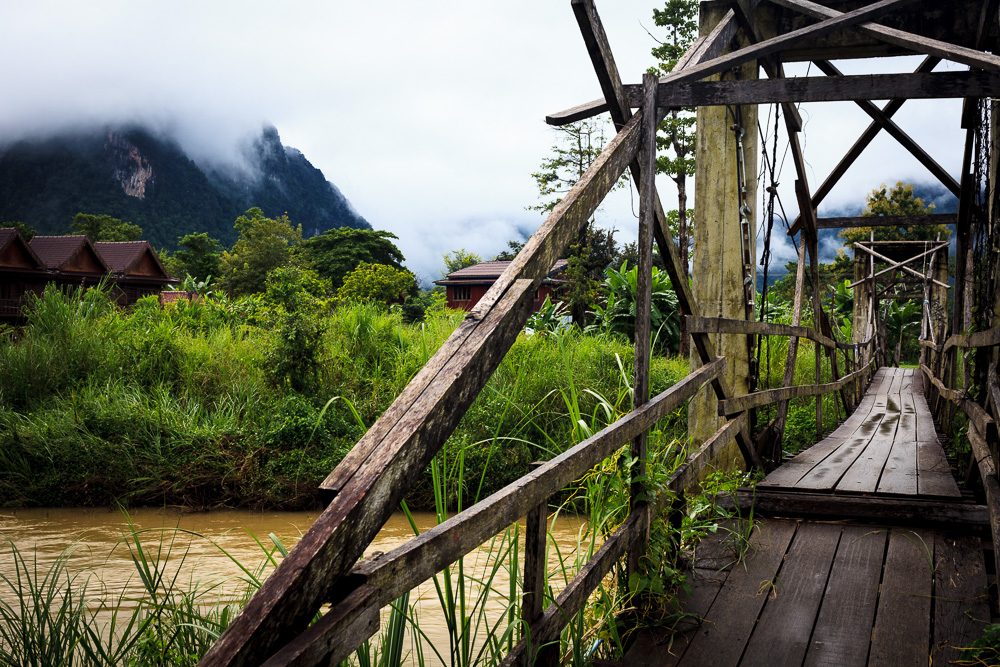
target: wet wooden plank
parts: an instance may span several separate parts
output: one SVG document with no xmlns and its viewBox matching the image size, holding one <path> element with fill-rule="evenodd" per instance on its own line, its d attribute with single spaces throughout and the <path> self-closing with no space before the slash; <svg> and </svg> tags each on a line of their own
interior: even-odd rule
<svg viewBox="0 0 1000 667">
<path fill-rule="evenodd" d="M 881 473 L 889 456 L 900 418 L 898 407 L 891 395 L 886 395 L 886 407 L 884 415 L 877 425 L 867 445 L 836 485 L 837 490 L 859 492 L 875 492 Z M 874 424 L 873 420 L 865 425 Z"/>
<path fill-rule="evenodd" d="M 839 544 L 804 664 L 808 667 L 843 667 L 864 666 L 867 660 L 871 631 L 874 621 L 887 535 L 888 531 L 864 526 L 846 526 Z"/>
<path fill-rule="evenodd" d="M 916 446 L 917 450 L 918 494 L 922 496 L 935 496 L 960 497 L 961 493 L 953 476 L 941 445 L 936 440 L 932 442 L 917 441 Z"/>
<path fill-rule="evenodd" d="M 807 523 L 800 526 L 779 572 L 773 598 L 769 597 L 740 663 L 741 667 L 773 667 L 801 665 L 808 646 L 842 530 L 839 524 Z"/>
<path fill-rule="evenodd" d="M 898 395 L 901 413 L 897 430 L 877 488 L 879 493 L 887 493 L 916 495 L 918 491 L 918 479 L 916 437 L 916 417 L 911 394 L 903 393 Z M 907 381 L 908 377 L 904 375 L 903 382 Z"/>
<path fill-rule="evenodd" d="M 744 562 L 733 569 L 706 616 L 705 621 L 697 630 L 684 654 L 681 665 L 734 665 L 738 662 L 760 612 L 772 590 L 772 585 L 797 527 L 797 521 L 769 520 L 760 523 L 751 538 L 751 548 Z"/>
<path fill-rule="evenodd" d="M 968 646 L 980 636 L 984 627 L 990 620 L 989 600 L 983 552 L 978 539 L 970 537 L 955 537 L 938 534 L 935 539 L 935 556 L 934 633 L 934 664 L 950 664 L 961 656 L 960 648 Z"/>
<path fill-rule="evenodd" d="M 893 529 L 890 535 L 872 638 L 869 662 L 874 665 L 927 665 L 930 648 L 930 628 L 931 599 L 934 576 L 932 569 L 934 539 L 931 531 L 921 530 Z"/>
</svg>

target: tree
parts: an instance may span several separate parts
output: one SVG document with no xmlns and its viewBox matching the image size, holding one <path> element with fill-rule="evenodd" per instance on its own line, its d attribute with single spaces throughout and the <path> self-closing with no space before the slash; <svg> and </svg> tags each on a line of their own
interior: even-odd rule
<svg viewBox="0 0 1000 667">
<path fill-rule="evenodd" d="M 446 253 L 442 255 L 445 267 L 441 275 L 445 277 L 464 268 L 478 264 L 482 261 L 481 257 L 477 254 L 470 252 L 463 248 Z"/>
<path fill-rule="evenodd" d="M 604 121 L 588 120 L 556 128 L 562 134 L 561 141 L 552 147 L 552 156 L 542 160 L 540 171 L 531 174 L 538 188 L 540 203 L 527 208 L 549 214 L 558 204 L 562 198 L 583 175 L 605 148 Z M 614 231 L 601 229 L 591 219 L 570 243 L 566 257 L 568 264 L 565 275 L 569 282 L 563 293 L 569 304 L 574 322 L 579 326 L 584 326 L 588 309 L 594 302 L 605 268 L 611 264 L 616 254 Z M 623 187 L 629 177 L 624 173 L 612 189 Z"/>
<path fill-rule="evenodd" d="M 206 280 L 211 276 L 220 277 L 222 267 L 219 241 L 210 237 L 205 233 L 184 235 L 179 241 L 177 250 L 174 254 L 171 263 L 171 271 L 177 271 L 176 276 L 189 275 L 199 280 Z"/>
<path fill-rule="evenodd" d="M 403 271 L 404 257 L 400 250 L 390 239 L 399 239 L 389 231 L 358 229 L 342 227 L 338 229 L 332 229 L 303 241 L 299 246 L 298 251 L 304 259 L 311 263 L 319 275 L 330 280 L 334 288 L 339 288 L 347 275 L 362 263 L 387 265 Z"/>
<path fill-rule="evenodd" d="M 264 291 L 268 273 L 278 267 L 289 265 L 293 262 L 291 248 L 302 240 L 301 225 L 293 227 L 286 214 L 274 219 L 266 218 L 260 208 L 254 207 L 236 220 L 234 226 L 240 235 L 232 251 L 224 252 L 221 259 L 224 281 L 236 296 L 240 296 Z"/>
<path fill-rule="evenodd" d="M 494 257 L 494 261 L 513 261 L 516 256 L 523 247 L 525 243 L 524 241 L 511 240 L 507 242 L 507 249 L 500 252 Z"/>
<path fill-rule="evenodd" d="M 104 214 L 98 215 L 78 213 L 74 216 L 71 226 L 71 234 L 86 234 L 92 242 L 112 242 L 137 241 L 142 239 L 143 230 L 138 226 Z"/>
<path fill-rule="evenodd" d="M 0 222 L 0 228 L 14 228 L 19 231 L 26 241 L 30 241 L 36 234 L 35 229 L 25 223 L 18 221 L 7 221 L 5 222 Z"/>
<path fill-rule="evenodd" d="M 694 155 L 696 136 L 696 117 L 694 108 L 672 109 L 661 123 L 657 135 L 656 172 L 667 175 L 675 182 L 678 194 L 678 207 L 676 211 L 677 235 L 683 274 L 687 276 L 690 239 L 690 223 L 686 187 L 687 178 L 694 175 L 695 165 Z M 666 28 L 666 40 L 653 49 L 651 54 L 661 62 L 652 72 L 665 75 L 674 69 L 678 61 L 693 43 L 698 34 L 698 0 L 666 0 L 663 10 L 652 10 L 655 26 Z"/>
<path fill-rule="evenodd" d="M 342 300 L 364 302 L 375 302 L 387 306 L 392 304 L 403 303 L 407 296 L 417 295 L 417 284 L 414 274 L 407 270 L 381 264 L 371 264 L 362 262 L 344 278 L 343 284 L 337 291 L 337 297 Z"/>
</svg>

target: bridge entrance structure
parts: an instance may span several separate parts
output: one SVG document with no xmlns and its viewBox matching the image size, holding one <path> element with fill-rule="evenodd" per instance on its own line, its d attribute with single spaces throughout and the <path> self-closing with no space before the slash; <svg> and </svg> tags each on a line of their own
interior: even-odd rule
<svg viewBox="0 0 1000 667">
<path fill-rule="evenodd" d="M 981 487 L 976 524 L 989 523 L 992 545 L 1000 535 L 1000 486 L 995 465 L 1000 396 L 995 367 L 1000 334 L 996 285 L 1000 234 L 996 221 L 996 102 L 1000 89 L 1000 59 L 996 56 L 1000 26 L 996 0 L 825 0 L 714 0 L 701 3 L 701 36 L 667 76 L 643 75 L 641 84 L 623 85 L 593 0 L 571 1 L 604 97 L 548 117 L 550 124 L 564 124 L 608 112 L 618 133 L 444 345 L 322 484 L 327 508 L 209 651 L 202 665 L 334 665 L 379 628 L 379 610 L 527 514 L 522 613 L 524 635 L 504 662 L 532 665 L 620 560 L 633 572 L 646 543 L 651 518 L 675 502 L 706 467 L 739 459 L 746 468 L 770 470 L 780 463 L 790 400 L 816 396 L 818 440 L 822 440 L 822 396 L 834 396 L 832 408 L 852 416 L 838 428 L 882 431 L 889 408 L 872 424 L 881 393 L 865 393 L 884 353 L 878 333 L 880 289 L 871 267 L 855 297 L 854 341 L 838 341 L 819 292 L 819 229 L 871 225 L 872 219 L 819 219 L 816 208 L 881 130 L 893 136 L 959 199 L 953 292 L 946 331 L 932 318 L 921 372 L 877 376 L 878 386 L 908 383 L 893 428 L 917 432 L 913 473 L 904 470 L 891 441 L 879 471 L 865 478 L 876 487 L 915 482 L 916 496 L 931 483 L 946 485 L 937 449 L 918 447 L 930 421 L 915 414 L 918 388 L 941 429 L 950 434 L 956 417 L 969 425 L 970 473 Z M 539 283 L 626 169 L 639 187 L 639 258 L 633 411 L 507 487 L 386 555 L 361 560 L 365 549 L 452 431 L 524 327 Z M 636 458 L 629 515 L 556 600 L 543 604 L 545 510 L 549 498 L 627 444 Z M 790 226 L 798 257 L 791 324 L 762 321 L 754 287 L 756 186 L 757 160 L 757 107 L 779 106 L 790 148 L 800 214 Z M 657 194 L 654 180 L 657 125 L 671 109 L 697 107 L 698 130 L 693 281 L 689 284 Z M 659 396 L 649 397 L 650 281 L 653 251 L 659 251 L 675 289 L 692 344 L 690 375 Z M 797 103 L 854 101 L 873 121 L 822 184 L 811 187 L 800 139 L 803 126 Z M 959 122 L 967 135 L 958 179 L 952 176 L 891 119 L 906 100 L 920 98 L 963 98 Z M 689 432 L 696 446 L 668 483 L 670 493 L 650 499 L 642 482 L 647 429 L 689 400 Z M 893 521 L 909 498 L 895 494 L 888 504 L 839 487 L 824 490 L 827 502 L 855 504 L 867 520 Z M 757 350 L 768 335 L 788 338 L 784 378 L 776 388 L 758 387 Z M 922 55 L 914 72 L 843 75 L 833 60 Z M 814 343 L 817 374 L 814 384 L 795 384 L 794 370 L 803 338 Z M 799 532 L 806 547 L 831 531 L 783 527 L 781 555 Z M 786 62 L 811 62 L 823 76 L 785 77 Z M 811 466 L 792 486 L 833 465 L 834 454 Z M 915 216 L 905 225 L 939 224 L 938 216 Z M 962 70 L 933 71 L 942 60 L 959 64 Z M 772 419 L 756 419 L 763 406 L 777 406 Z M 740 622 L 765 620 L 748 608 Z M 794 491 L 782 487 L 778 512 Z M 868 456 L 858 445 L 856 463 Z M 870 243 L 860 253 L 880 252 Z"/>
</svg>

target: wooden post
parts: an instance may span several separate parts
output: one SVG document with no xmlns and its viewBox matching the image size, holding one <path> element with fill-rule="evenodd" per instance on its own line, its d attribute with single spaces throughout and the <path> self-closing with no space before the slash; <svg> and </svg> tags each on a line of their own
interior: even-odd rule
<svg viewBox="0 0 1000 667">
<path fill-rule="evenodd" d="M 701 316 L 744 319 L 746 315 L 744 300 L 742 246 L 740 228 L 741 193 L 738 188 L 736 135 L 731 128 L 736 122 L 727 106 L 704 106 L 697 109 L 695 206 L 698 216 L 698 231 L 694 238 L 692 277 L 692 291 L 701 308 Z M 748 378 L 750 363 L 745 336 L 733 334 L 712 334 L 717 355 L 727 358 L 726 378 L 735 396 L 749 392 Z M 714 392 L 705 389 L 690 401 L 688 412 L 688 433 L 698 447 L 716 432 L 721 424 Z M 752 212 L 756 210 L 757 136 L 757 109 L 753 104 L 738 107 L 742 119 L 745 171 L 748 176 L 746 199 Z M 702 3 L 700 19 L 700 34 L 708 35 L 724 16 L 729 7 L 714 3 Z M 737 68 L 738 77 L 743 80 L 757 78 L 757 62 L 753 61 Z M 728 451 L 719 456 L 719 463 L 724 465 L 739 457 L 734 448 L 732 455 Z M 702 359 L 693 353 L 690 360 L 692 370 L 702 366 Z M 722 78 L 732 79 L 732 72 L 726 72 Z M 751 255 L 755 256 L 755 247 L 750 247 Z M 709 80 L 720 80 L 716 74 Z"/>
<path fill-rule="evenodd" d="M 649 401 L 649 378 L 651 323 L 651 284 L 653 227 L 655 223 L 655 169 L 657 118 L 656 107 L 657 76 L 647 73 L 643 77 L 643 131 L 639 158 L 641 165 L 637 284 L 636 291 L 634 409 L 643 405 Z M 645 482 L 637 479 L 646 475 L 646 462 L 647 435 L 645 431 L 633 440 L 632 453 L 635 463 L 632 468 L 632 481 L 630 489 L 630 512 L 636 512 L 645 502 Z M 628 550 L 628 576 L 638 571 L 639 561 L 645 550 L 646 542 L 643 538 L 639 547 Z"/>
<path fill-rule="evenodd" d="M 548 667 L 558 664 L 558 646 L 554 644 L 542 647 L 530 645 L 530 628 L 543 616 L 547 559 L 547 530 L 548 500 L 546 499 L 528 513 L 526 521 L 521 618 L 522 622 L 522 639 L 526 639 L 536 655 L 535 664 L 541 667 Z M 530 465 L 531 472 L 541 466 L 543 462 L 535 462 Z"/>
</svg>

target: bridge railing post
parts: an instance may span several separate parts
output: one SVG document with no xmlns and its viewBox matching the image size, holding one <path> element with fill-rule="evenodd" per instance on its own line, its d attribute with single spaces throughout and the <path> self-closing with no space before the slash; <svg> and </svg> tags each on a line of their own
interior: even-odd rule
<svg viewBox="0 0 1000 667">
<path fill-rule="evenodd" d="M 545 605 L 547 554 L 547 531 L 548 499 L 546 498 L 528 513 L 526 522 L 521 613 L 522 627 L 522 637 L 531 646 L 531 627 L 542 618 Z M 559 653 L 558 640 L 554 643 L 529 650 L 529 659 L 526 663 L 545 667 L 553 667 L 558 664 Z M 530 465 L 530 470 L 534 471 L 544 463 L 535 462 Z M 535 653 L 536 657 L 534 661 L 530 660 L 530 653 Z"/>
</svg>

